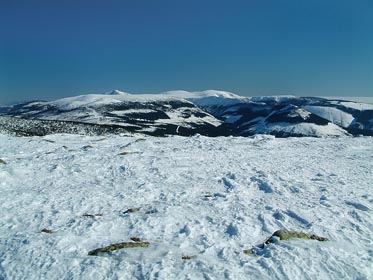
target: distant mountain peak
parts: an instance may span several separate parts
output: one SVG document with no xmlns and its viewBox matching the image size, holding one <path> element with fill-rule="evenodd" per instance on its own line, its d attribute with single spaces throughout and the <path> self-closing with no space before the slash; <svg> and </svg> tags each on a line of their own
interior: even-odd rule
<svg viewBox="0 0 373 280">
<path fill-rule="evenodd" d="M 117 89 L 107 92 L 103 93 L 106 95 L 127 95 L 128 93 L 120 91 L 121 90 L 115 90 Z"/>
</svg>

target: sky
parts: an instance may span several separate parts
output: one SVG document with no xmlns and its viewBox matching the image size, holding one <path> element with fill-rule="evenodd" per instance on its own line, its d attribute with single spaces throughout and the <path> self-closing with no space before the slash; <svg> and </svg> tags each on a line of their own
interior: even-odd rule
<svg viewBox="0 0 373 280">
<path fill-rule="evenodd" d="M 369 0 L 213 0 L 63 0 L 0 0 L 0 104 L 30 100 L 49 100 L 86 93 L 100 93 L 117 89 L 132 93 L 158 93 L 163 91 L 180 89 L 192 91 L 210 89 L 224 90 L 247 96 L 292 94 L 298 96 L 373 96 L 373 1 Z"/>
</svg>

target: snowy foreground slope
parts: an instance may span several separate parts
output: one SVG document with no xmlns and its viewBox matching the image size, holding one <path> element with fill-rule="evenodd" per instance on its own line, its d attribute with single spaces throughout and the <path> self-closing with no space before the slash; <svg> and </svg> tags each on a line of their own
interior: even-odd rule
<svg viewBox="0 0 373 280">
<path fill-rule="evenodd" d="M 373 279 L 372 217 L 373 201 L 373 141 L 372 137 L 310 138 L 289 138 L 277 139 L 270 136 L 211 138 L 199 136 L 189 137 L 99 137 L 59 134 L 42 137 L 13 137 L 0 134 L 0 279 Z M 331 240 L 326 242 L 296 239 L 271 244 L 251 255 L 245 255 L 242 251 L 264 242 L 278 228 L 317 234 Z M 87 256 L 88 251 L 118 242 L 129 241 L 131 237 L 138 237 L 151 243 L 148 248 L 123 249 L 99 256 Z M 187 255 L 196 257 L 189 260 L 181 259 Z M 138 212 L 127 212 L 131 208 L 139 208 Z M 41 229 L 48 229 L 53 233 L 42 233 Z"/>
</svg>

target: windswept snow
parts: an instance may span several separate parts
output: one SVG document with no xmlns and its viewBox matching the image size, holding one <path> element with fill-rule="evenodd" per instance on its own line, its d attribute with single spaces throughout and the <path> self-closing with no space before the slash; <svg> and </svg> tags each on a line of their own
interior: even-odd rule
<svg viewBox="0 0 373 280">
<path fill-rule="evenodd" d="M 281 133 L 285 133 L 295 135 L 306 135 L 318 137 L 338 136 L 347 135 L 347 133 L 337 125 L 330 123 L 324 126 L 319 126 L 312 123 L 300 123 L 296 124 L 286 123 L 276 123 L 272 124 L 269 124 L 264 127 L 263 133 L 275 134 L 276 132 Z M 257 131 L 260 132 L 260 130 Z"/>
<path fill-rule="evenodd" d="M 318 96 L 325 99 L 328 99 L 334 102 L 342 102 L 344 101 L 354 103 L 368 104 L 373 105 L 373 98 L 371 95 L 370 97 L 366 96 L 361 97 L 361 96 L 339 96 Z"/>
<path fill-rule="evenodd" d="M 355 109 L 360 111 L 367 110 L 373 110 L 373 104 L 369 104 L 356 102 L 340 102 L 339 104 L 347 108 L 350 108 Z"/>
<path fill-rule="evenodd" d="M 373 142 L 371 137 L 311 138 L 292 138 L 280 139 L 258 135 L 252 138 L 209 138 L 200 136 L 159 138 L 149 137 L 95 137 L 57 134 L 44 137 L 12 137 L 0 135 L 0 279 L 290 279 L 373 279 L 372 227 L 373 191 Z M 277 229 L 301 231 L 326 237 L 331 241 L 323 242 L 295 239 L 271 244 L 252 255 L 244 255 L 243 251 L 263 242 Z M 129 241 L 131 237 L 138 237 L 151 243 L 148 248 L 123 249 L 99 257 L 87 255 L 88 251 L 118 242 Z M 130 208 L 138 208 L 138 212 L 125 212 Z M 183 260 L 181 256 L 194 256 L 189 260 Z M 41 233 L 44 228 L 54 233 Z"/>
<path fill-rule="evenodd" d="M 353 122 L 354 118 L 351 114 L 342 111 L 336 108 L 324 106 L 311 106 L 307 105 L 303 107 L 303 108 L 312 113 L 330 121 L 335 124 L 337 124 L 343 127 L 347 127 Z"/>
<path fill-rule="evenodd" d="M 257 124 L 253 125 L 250 129 L 257 133 L 262 134 L 273 134 L 295 135 L 300 135 L 312 137 L 321 137 L 340 136 L 344 136 L 349 134 L 344 130 L 338 126 L 332 123 L 328 123 L 327 125 L 321 126 L 311 123 L 293 123 L 283 122 L 271 123 L 267 123 L 264 118 L 258 118 L 252 121 L 253 123 L 257 122 Z"/>
</svg>

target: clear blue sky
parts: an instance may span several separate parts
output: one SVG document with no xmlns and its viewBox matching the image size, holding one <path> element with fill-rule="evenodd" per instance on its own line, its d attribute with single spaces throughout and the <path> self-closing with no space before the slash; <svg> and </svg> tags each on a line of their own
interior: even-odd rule
<svg viewBox="0 0 373 280">
<path fill-rule="evenodd" d="M 50 100 L 67 96 L 93 92 L 102 92 L 118 89 L 135 93 L 154 93 L 175 89 L 195 90 L 218 89 L 230 91 L 246 96 L 279 94 L 345 96 L 373 96 L 373 0 L 245 0 L 240 1 L 198 0 L 84 0 L 0 0 L 0 103 L 38 99 Z"/>
</svg>

